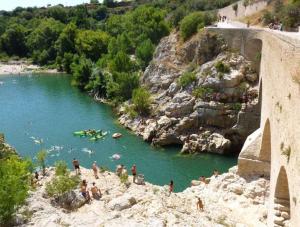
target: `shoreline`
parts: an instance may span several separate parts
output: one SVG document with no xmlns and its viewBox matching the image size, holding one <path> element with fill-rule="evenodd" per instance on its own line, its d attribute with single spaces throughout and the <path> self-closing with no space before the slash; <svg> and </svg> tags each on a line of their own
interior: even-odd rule
<svg viewBox="0 0 300 227">
<path fill-rule="evenodd" d="M 46 73 L 53 74 L 64 73 L 62 72 L 58 72 L 57 69 L 47 69 L 37 65 L 31 63 L 27 61 L 15 61 L 1 62 L 0 60 L 0 75 L 24 75 L 30 73 Z"/>
</svg>

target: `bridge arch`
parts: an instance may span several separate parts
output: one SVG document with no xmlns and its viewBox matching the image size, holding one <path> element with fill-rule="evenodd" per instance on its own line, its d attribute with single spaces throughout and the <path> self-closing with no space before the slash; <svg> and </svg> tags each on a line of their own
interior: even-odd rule
<svg viewBox="0 0 300 227">
<path fill-rule="evenodd" d="M 289 184 L 288 177 L 285 168 L 281 166 L 277 179 L 275 190 L 274 201 L 274 212 L 276 216 L 283 217 L 284 220 L 279 220 L 275 218 L 274 219 L 274 224 L 277 225 L 285 226 L 289 226 L 290 214 L 290 201 Z"/>
</svg>

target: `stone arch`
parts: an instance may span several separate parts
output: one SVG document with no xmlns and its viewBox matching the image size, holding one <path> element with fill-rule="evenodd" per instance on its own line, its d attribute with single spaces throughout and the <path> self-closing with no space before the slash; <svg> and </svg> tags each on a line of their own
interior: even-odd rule
<svg viewBox="0 0 300 227">
<path fill-rule="evenodd" d="M 288 177 L 285 168 L 282 166 L 280 169 L 277 179 L 274 198 L 274 209 L 275 215 L 274 220 L 274 224 L 282 226 L 289 226 L 290 214 L 290 197 L 289 190 Z"/>
<path fill-rule="evenodd" d="M 259 157 L 260 161 L 271 162 L 271 130 L 270 123 L 269 119 L 267 119 L 264 125 L 262 137 L 261 147 Z"/>
<path fill-rule="evenodd" d="M 244 56 L 249 60 L 252 62 L 252 66 L 259 75 L 260 71 L 260 67 L 262 52 L 262 48 L 263 44 L 261 39 L 255 38 L 251 39 L 246 40 L 244 50 Z"/>
</svg>

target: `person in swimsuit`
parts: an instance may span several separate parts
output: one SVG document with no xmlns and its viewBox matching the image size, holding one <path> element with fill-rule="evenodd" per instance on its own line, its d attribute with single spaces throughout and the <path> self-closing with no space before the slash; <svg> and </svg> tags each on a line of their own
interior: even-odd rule
<svg viewBox="0 0 300 227">
<path fill-rule="evenodd" d="M 98 176 L 98 167 L 96 163 L 96 162 L 95 160 L 92 166 L 92 169 L 95 177 L 96 179 L 100 178 Z"/>
<path fill-rule="evenodd" d="M 204 211 L 204 206 L 202 201 L 199 197 L 196 205 L 197 205 L 197 211 L 199 208 L 200 211 Z"/>
<path fill-rule="evenodd" d="M 80 187 L 81 189 L 81 193 L 84 198 L 89 202 L 91 199 L 89 192 L 87 188 L 87 184 L 86 180 L 83 180 Z"/>
<path fill-rule="evenodd" d="M 100 199 L 102 195 L 100 190 L 95 184 L 95 182 L 93 182 L 93 185 L 91 189 L 92 195 L 93 198 L 98 200 L 99 199 Z"/>
<path fill-rule="evenodd" d="M 174 190 L 174 184 L 173 180 L 171 180 L 169 186 L 169 197 Z"/>
<path fill-rule="evenodd" d="M 79 161 L 78 160 L 74 158 L 72 162 L 77 176 L 77 174 L 80 174 L 80 168 Z"/>
<path fill-rule="evenodd" d="M 134 164 L 131 169 L 131 170 L 133 177 L 133 183 L 137 182 L 136 181 L 137 170 L 136 169 L 136 165 Z"/>
</svg>

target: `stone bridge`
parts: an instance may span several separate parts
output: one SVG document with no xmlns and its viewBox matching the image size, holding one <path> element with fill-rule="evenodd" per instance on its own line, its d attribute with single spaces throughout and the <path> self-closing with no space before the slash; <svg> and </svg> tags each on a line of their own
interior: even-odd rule
<svg viewBox="0 0 300 227">
<path fill-rule="evenodd" d="M 248 137 L 243 147 L 238 159 L 238 171 L 241 176 L 258 175 L 270 176 L 270 196 L 268 218 L 268 226 L 290 226 L 299 226 L 300 220 L 300 34 L 275 31 L 263 29 L 231 28 L 219 28 L 211 27 L 206 30 L 221 34 L 228 43 L 230 48 L 238 51 L 251 61 L 260 75 L 259 86 L 259 97 L 261 113 L 260 123 L 260 127 Z"/>
</svg>

